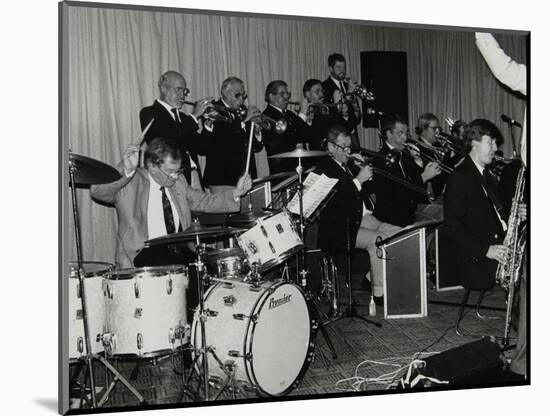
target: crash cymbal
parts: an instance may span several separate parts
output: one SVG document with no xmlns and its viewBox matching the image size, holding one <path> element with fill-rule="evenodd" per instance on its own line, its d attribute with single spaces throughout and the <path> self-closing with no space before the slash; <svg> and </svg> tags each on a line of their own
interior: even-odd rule
<svg viewBox="0 0 550 416">
<path fill-rule="evenodd" d="M 179 243 L 194 242 L 197 236 L 205 238 L 217 238 L 237 234 L 246 230 L 241 228 L 227 227 L 207 227 L 198 223 L 194 223 L 183 232 L 175 233 L 149 240 L 144 243 L 146 247 Z"/>
<path fill-rule="evenodd" d="M 327 156 L 327 152 L 318 150 L 306 150 L 302 148 L 298 148 L 291 151 L 268 156 L 268 158 L 301 158 L 314 157 Z"/>
<path fill-rule="evenodd" d="M 91 158 L 70 152 L 69 153 L 69 165 L 73 168 L 74 172 L 75 183 L 81 185 L 104 184 L 113 182 L 117 180 L 121 177 L 120 173 L 114 168 L 104 163 Z"/>
<path fill-rule="evenodd" d="M 254 185 L 262 184 L 263 183 L 286 178 L 295 174 L 295 172 L 281 172 L 279 173 L 278 173 L 260 178 L 254 179 L 252 182 L 253 186 Z"/>
</svg>

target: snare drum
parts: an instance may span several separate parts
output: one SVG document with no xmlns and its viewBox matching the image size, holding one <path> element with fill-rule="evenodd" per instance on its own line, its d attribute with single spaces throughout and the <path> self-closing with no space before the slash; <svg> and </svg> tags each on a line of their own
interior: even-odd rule
<svg viewBox="0 0 550 416">
<path fill-rule="evenodd" d="M 111 273 L 106 286 L 106 299 L 108 315 L 108 325 L 112 341 L 111 349 L 114 356 L 118 358 L 150 358 L 172 353 L 177 347 L 186 342 L 185 335 L 185 327 L 187 323 L 186 300 L 186 289 L 188 285 L 188 272 L 186 266 L 176 265 L 118 270 Z"/>
<path fill-rule="evenodd" d="M 231 365 L 235 370 L 235 379 L 269 396 L 279 396 L 287 393 L 295 387 L 307 368 L 313 356 L 312 327 L 308 308 L 304 295 L 299 287 L 290 283 L 278 281 L 266 281 L 254 286 L 240 281 L 215 279 L 220 282 L 210 287 L 205 296 L 205 306 L 210 312 L 205 324 L 207 345 L 212 346 L 215 353 L 222 363 Z M 226 376 L 216 359 L 208 352 L 208 365 L 210 377 L 223 382 Z M 202 346 L 201 331 L 198 314 L 195 314 L 192 330 L 192 341 L 195 347 Z M 199 370 L 203 362 L 199 359 L 197 365 Z"/>
<path fill-rule="evenodd" d="M 106 306 L 104 292 L 104 278 L 108 277 L 114 266 L 112 264 L 101 262 L 83 262 L 84 279 L 86 298 L 86 303 L 87 317 L 90 334 L 91 352 L 94 354 L 104 352 L 103 335 L 107 332 L 106 323 Z M 86 345 L 84 335 L 84 330 L 82 306 L 79 281 L 77 273 L 78 267 L 78 262 L 69 262 L 69 268 L 70 272 L 69 285 L 69 358 L 71 363 L 86 353 Z"/>
<path fill-rule="evenodd" d="M 265 218 L 258 219 L 255 226 L 246 232 L 236 238 L 240 246 L 244 251 L 250 265 L 256 263 L 260 265 L 259 271 L 264 272 L 270 268 L 280 264 L 305 246 L 304 245 L 297 232 L 288 213 L 284 211 Z"/>
<path fill-rule="evenodd" d="M 204 254 L 203 259 L 209 274 L 225 279 L 239 278 L 248 272 L 248 266 L 245 255 L 242 249 L 238 247 L 228 248 L 218 249 Z"/>
</svg>

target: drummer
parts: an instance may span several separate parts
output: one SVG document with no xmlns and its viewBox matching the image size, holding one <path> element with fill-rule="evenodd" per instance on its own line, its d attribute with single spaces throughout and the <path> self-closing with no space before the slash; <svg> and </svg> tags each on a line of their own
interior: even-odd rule
<svg viewBox="0 0 550 416">
<path fill-rule="evenodd" d="M 183 175 L 181 151 L 174 138 L 158 138 L 151 140 L 144 156 L 145 168 L 138 167 L 139 159 L 139 144 L 130 144 L 123 154 L 123 160 L 118 167 L 121 178 L 112 183 L 91 186 L 91 194 L 94 199 L 115 205 L 118 218 L 117 242 L 115 260 L 119 268 L 130 268 L 137 253 L 144 245 L 145 241 L 164 235 L 182 231 L 191 225 L 191 210 L 207 212 L 237 212 L 240 207 L 240 198 L 251 189 L 252 182 L 250 176 L 246 174 L 240 177 L 234 189 L 217 194 L 206 193 L 189 187 Z"/>
</svg>

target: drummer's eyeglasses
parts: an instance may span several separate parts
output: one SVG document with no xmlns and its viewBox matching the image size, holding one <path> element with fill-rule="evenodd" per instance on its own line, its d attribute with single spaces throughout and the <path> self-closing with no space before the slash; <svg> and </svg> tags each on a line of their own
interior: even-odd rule
<svg viewBox="0 0 550 416">
<path fill-rule="evenodd" d="M 331 142 L 333 145 L 339 148 L 344 152 L 351 152 L 351 146 L 342 146 L 336 143 L 332 142 Z"/>
<path fill-rule="evenodd" d="M 183 168 L 177 169 L 179 170 L 174 170 L 166 171 L 162 169 L 160 165 L 156 165 L 159 170 L 164 174 L 169 177 L 176 179 L 181 175 L 183 174 L 184 170 Z"/>
</svg>

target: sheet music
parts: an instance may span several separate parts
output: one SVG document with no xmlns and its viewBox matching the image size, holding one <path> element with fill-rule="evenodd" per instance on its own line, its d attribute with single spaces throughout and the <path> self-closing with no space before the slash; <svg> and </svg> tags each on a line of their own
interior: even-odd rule
<svg viewBox="0 0 550 416">
<path fill-rule="evenodd" d="M 315 211 L 321 203 L 327 196 L 331 190 L 339 180 L 337 179 L 330 178 L 323 174 L 319 175 L 312 172 L 306 177 L 304 182 L 303 203 L 303 213 L 305 218 L 309 218 Z M 288 210 L 293 213 L 299 215 L 299 196 L 297 192 L 287 206 Z"/>
</svg>

